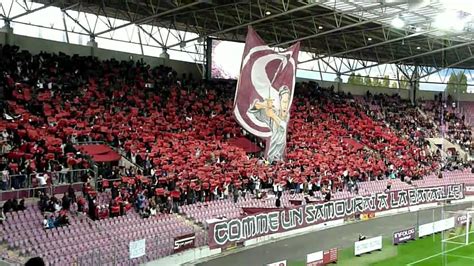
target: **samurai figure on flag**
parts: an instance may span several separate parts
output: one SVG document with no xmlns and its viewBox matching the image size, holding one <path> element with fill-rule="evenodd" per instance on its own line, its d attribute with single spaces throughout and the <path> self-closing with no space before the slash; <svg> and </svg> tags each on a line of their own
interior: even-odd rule
<svg viewBox="0 0 474 266">
<path fill-rule="evenodd" d="M 271 129 L 271 135 L 266 156 L 268 161 L 272 162 L 275 161 L 282 161 L 285 153 L 286 146 L 287 124 L 289 120 L 289 108 L 290 92 L 287 86 L 283 85 L 279 90 L 279 110 L 273 104 L 273 99 L 269 98 L 264 102 L 256 100 L 255 101 L 248 111 L 249 115 L 253 115 L 258 120 L 266 124 Z"/>
<path fill-rule="evenodd" d="M 286 152 L 287 125 L 290 117 L 290 109 L 294 93 L 296 66 L 299 49 L 299 42 L 282 52 L 278 53 L 266 45 L 251 27 L 249 27 L 241 68 L 241 74 L 238 82 L 234 104 L 234 115 L 239 124 L 250 133 L 256 136 L 263 138 L 266 142 L 265 157 L 269 162 L 280 161 L 284 160 Z"/>
</svg>

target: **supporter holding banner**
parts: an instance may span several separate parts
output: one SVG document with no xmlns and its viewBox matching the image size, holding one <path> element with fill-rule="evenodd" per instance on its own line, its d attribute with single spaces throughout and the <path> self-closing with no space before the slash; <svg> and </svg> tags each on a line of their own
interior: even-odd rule
<svg viewBox="0 0 474 266">
<path fill-rule="evenodd" d="M 276 52 L 266 44 L 250 26 L 248 30 L 242 61 L 240 76 L 237 85 L 234 103 L 234 108 L 233 113 L 238 123 L 247 131 L 256 136 L 264 139 L 266 143 L 265 158 L 270 162 L 283 160 L 285 155 L 287 131 L 287 127 L 290 117 L 289 113 L 293 98 L 295 83 L 295 77 L 300 44 L 297 43 L 282 52 Z"/>
</svg>

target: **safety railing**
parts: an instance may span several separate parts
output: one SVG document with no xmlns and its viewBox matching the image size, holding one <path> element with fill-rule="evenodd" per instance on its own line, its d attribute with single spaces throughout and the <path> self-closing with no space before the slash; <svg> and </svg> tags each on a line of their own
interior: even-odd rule
<svg viewBox="0 0 474 266">
<path fill-rule="evenodd" d="M 58 194 L 66 192 L 68 187 L 72 184 L 76 187 L 79 185 L 82 186 L 83 182 L 82 177 L 87 174 L 92 175 L 92 169 L 75 169 L 73 170 L 45 172 L 47 173 L 40 173 L 41 175 L 45 174 L 48 175 L 47 185 L 41 185 L 37 180 L 37 174 L 21 175 L 10 175 L 8 178 L 0 180 L 1 184 L 0 191 L 0 201 L 16 198 L 24 198 L 36 196 L 38 191 L 43 191 L 51 195 Z"/>
<path fill-rule="evenodd" d="M 35 187 L 40 185 L 36 179 L 38 175 L 48 175 L 48 184 L 52 184 L 54 185 L 68 183 L 73 183 L 81 181 L 81 179 L 85 174 L 89 174 L 93 177 L 91 169 L 68 169 L 66 170 L 56 171 L 52 171 L 40 173 L 22 174 L 15 174 L 0 178 L 0 191 L 6 191 L 15 189 L 19 189 Z"/>
</svg>

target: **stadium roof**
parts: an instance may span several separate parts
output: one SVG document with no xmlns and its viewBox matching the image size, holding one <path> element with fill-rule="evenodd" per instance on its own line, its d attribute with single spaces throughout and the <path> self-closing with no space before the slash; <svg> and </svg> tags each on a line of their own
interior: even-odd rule
<svg viewBox="0 0 474 266">
<path fill-rule="evenodd" d="M 93 38 L 130 25 L 153 25 L 181 31 L 196 33 L 200 36 L 179 36 L 180 42 L 164 44 L 165 48 L 181 47 L 192 41 L 203 40 L 207 37 L 212 37 L 240 41 L 244 40 L 247 26 L 251 25 L 271 45 L 285 47 L 297 41 L 301 41 L 303 50 L 314 53 L 314 58 L 341 57 L 376 62 L 366 66 L 358 64 L 351 71 L 388 63 L 425 66 L 437 70 L 450 67 L 474 69 L 474 25 L 473 21 L 474 5 L 468 0 L 411 0 L 321 1 L 317 0 L 299 1 L 294 0 L 266 1 L 221 1 L 203 0 L 199 1 L 119 0 L 84 0 L 80 1 L 66 0 L 35 0 L 34 2 L 61 7 L 64 10 L 75 10 L 129 21 L 129 23 L 118 25 L 110 24 L 109 29 L 98 32 L 89 32 Z M 150 34 L 158 43 L 158 36 Z"/>
</svg>

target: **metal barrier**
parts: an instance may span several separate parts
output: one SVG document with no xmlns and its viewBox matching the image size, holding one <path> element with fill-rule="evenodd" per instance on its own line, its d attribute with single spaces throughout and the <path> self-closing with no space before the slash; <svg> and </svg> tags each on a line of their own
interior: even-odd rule
<svg viewBox="0 0 474 266">
<path fill-rule="evenodd" d="M 82 182 L 74 182 L 76 183 L 64 184 L 50 185 L 42 187 L 35 187 L 19 189 L 12 190 L 6 191 L 0 191 L 0 202 L 5 201 L 9 199 L 16 199 L 36 197 L 39 191 L 45 192 L 49 195 L 64 194 L 63 193 L 67 192 L 70 185 L 77 191 L 81 191 L 82 187 L 84 183 Z"/>
<path fill-rule="evenodd" d="M 0 188 L 0 190 L 7 191 L 15 189 L 31 188 L 31 187 L 36 185 L 36 182 L 32 182 L 35 180 L 37 174 L 47 174 L 49 179 L 48 183 L 54 185 L 68 183 L 72 183 L 79 182 L 81 177 L 87 174 L 93 174 L 91 169 L 71 169 L 73 170 L 60 171 L 56 171 L 41 173 L 34 173 L 27 175 L 17 174 L 13 175 L 9 175 L 6 184 L 2 180 L 2 185 Z"/>
<path fill-rule="evenodd" d="M 24 175 L 11 175 L 7 180 L 7 184 L 2 184 L 3 186 L 0 192 L 0 201 L 16 198 L 27 198 L 36 196 L 37 192 L 41 190 L 46 192 L 50 195 L 64 193 L 71 183 L 77 188 L 77 184 L 83 184 L 81 177 L 86 174 L 91 174 L 92 169 L 74 169 L 76 170 L 60 171 L 55 171 L 46 173 L 50 179 L 45 186 L 41 186 L 36 182 L 32 182 L 36 178 L 36 174 Z"/>
</svg>

